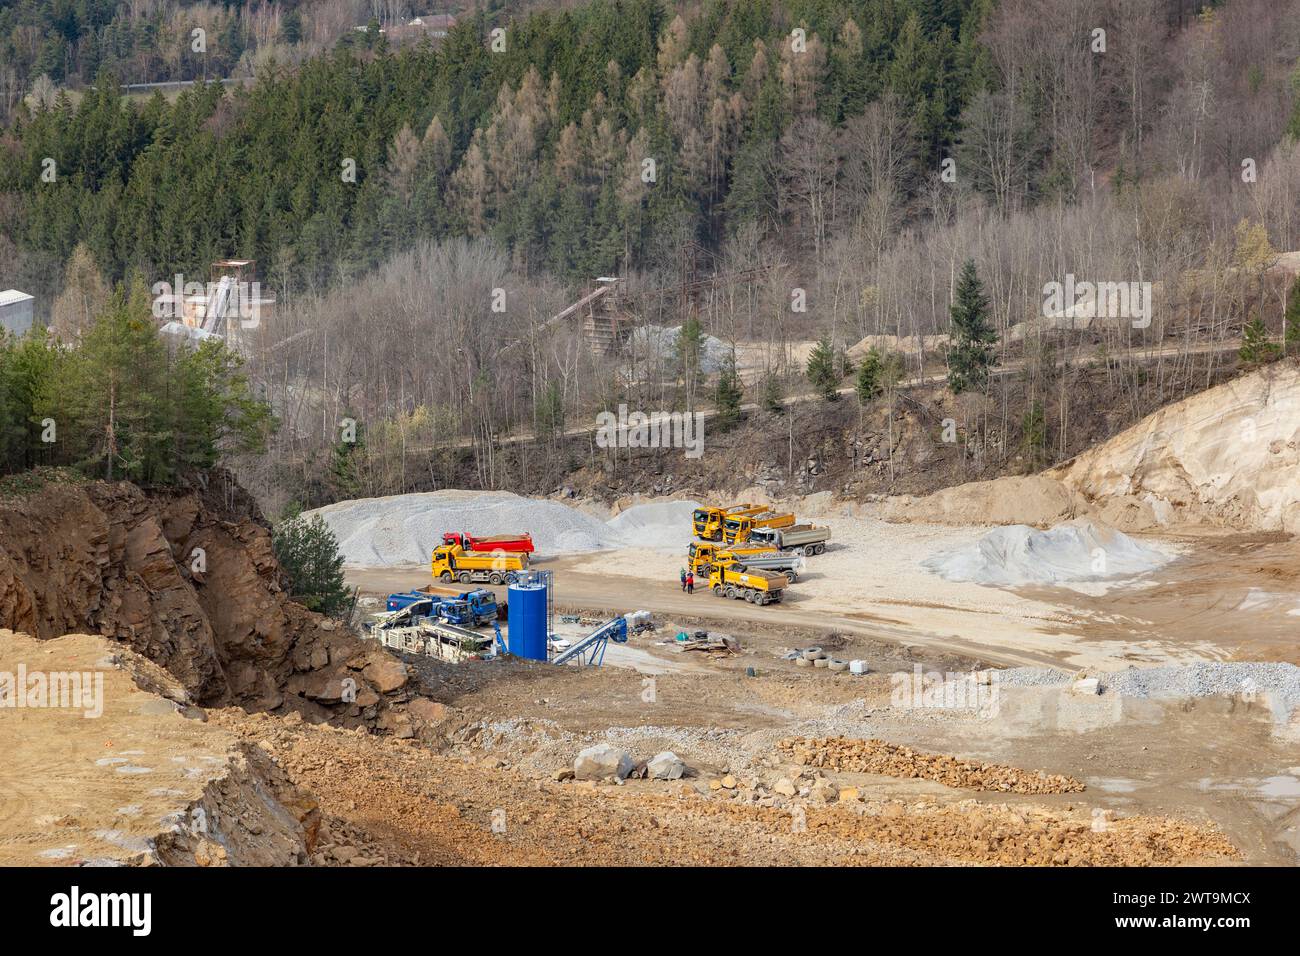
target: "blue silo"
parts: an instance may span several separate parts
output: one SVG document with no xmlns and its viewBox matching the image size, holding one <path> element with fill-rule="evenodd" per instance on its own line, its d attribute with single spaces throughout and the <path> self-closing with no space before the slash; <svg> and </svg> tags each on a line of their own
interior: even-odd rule
<svg viewBox="0 0 1300 956">
<path fill-rule="evenodd" d="M 508 647 L 511 654 L 518 657 L 544 661 L 548 660 L 548 589 L 546 581 L 538 576 L 522 577 L 508 587 Z"/>
</svg>

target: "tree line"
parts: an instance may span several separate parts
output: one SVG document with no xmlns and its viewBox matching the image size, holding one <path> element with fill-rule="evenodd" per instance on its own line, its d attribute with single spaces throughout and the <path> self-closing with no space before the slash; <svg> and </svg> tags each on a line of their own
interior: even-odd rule
<svg viewBox="0 0 1300 956">
<path fill-rule="evenodd" d="M 486 14 L 464 18 L 441 44 L 391 51 L 381 37 L 371 48 L 348 43 L 291 70 L 270 61 L 249 90 L 193 87 L 170 104 L 159 95 L 142 105 L 123 100 L 107 79 L 76 105 L 64 94 L 48 110 L 19 107 L 2 148 L 0 247 L 15 246 L 15 269 L 32 290 L 52 294 L 76 242 L 84 240 L 105 276 L 116 282 L 134 268 L 150 276 L 204 273 L 214 259 L 230 255 L 257 259 L 267 279 L 283 289 L 318 289 L 367 272 L 418 237 L 487 236 L 505 245 L 526 272 L 584 278 L 666 260 L 689 238 L 712 243 L 749 222 L 780 230 L 791 209 L 773 198 L 803 189 L 782 170 L 887 92 L 909 116 L 907 162 L 928 162 L 955 134 L 963 104 L 981 79 L 978 31 L 988 0 L 710 0 L 688 21 L 655 0 L 594 0 L 565 11 L 538 12 L 508 25 L 501 52 L 493 51 Z"/>
<path fill-rule="evenodd" d="M 119 286 L 74 349 L 39 328 L 20 338 L 0 334 L 0 473 L 10 474 L 41 467 L 66 467 L 93 478 L 130 480 L 147 485 L 171 483 L 214 466 L 226 454 L 255 453 L 263 449 L 273 423 L 269 406 L 254 395 L 238 358 L 219 341 L 209 340 L 196 348 L 171 346 L 158 332 L 144 283 L 138 280 Z"/>
</svg>

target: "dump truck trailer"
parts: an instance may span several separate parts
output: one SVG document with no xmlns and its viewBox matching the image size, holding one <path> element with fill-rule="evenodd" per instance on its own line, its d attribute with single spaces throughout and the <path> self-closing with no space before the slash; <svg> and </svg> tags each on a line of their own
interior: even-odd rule
<svg viewBox="0 0 1300 956">
<path fill-rule="evenodd" d="M 720 543 L 705 541 L 694 541 L 688 547 L 688 568 L 697 575 L 707 575 L 709 571 L 720 555 L 729 553 L 739 556 L 774 555 L 776 550 L 766 545 L 755 545 L 744 544 L 732 547 L 728 547 Z"/>
<path fill-rule="evenodd" d="M 785 574 L 790 584 L 796 583 L 805 566 L 805 560 L 802 555 L 793 553 L 778 553 L 770 552 L 762 554 L 739 556 L 729 551 L 723 551 L 718 555 L 716 565 L 725 568 L 734 568 L 746 571 L 764 571 Z"/>
<path fill-rule="evenodd" d="M 764 605 L 781 601 L 783 592 L 789 583 L 785 574 L 763 571 L 742 571 L 735 567 L 725 567 L 715 566 L 710 573 L 710 586 L 715 596 L 746 600 L 750 603 Z"/>
<path fill-rule="evenodd" d="M 491 553 L 497 551 L 513 552 L 531 554 L 536 550 L 530 533 L 476 537 L 463 532 L 445 532 L 443 536 L 443 543 L 460 545 L 467 552 Z"/>
<path fill-rule="evenodd" d="M 749 503 L 740 503 L 720 508 L 704 507 L 695 509 L 692 518 L 694 532 L 696 536 L 705 540 L 720 540 L 722 535 L 722 522 L 729 515 L 761 514 L 765 507 Z"/>
<path fill-rule="evenodd" d="M 506 583 L 511 574 L 528 569 L 528 555 L 522 553 L 500 552 L 493 553 L 467 552 L 458 544 L 444 544 L 434 550 L 431 561 L 431 573 L 434 578 L 444 582 L 457 581 L 462 584 L 475 583 L 488 583 L 494 585 Z"/>
<path fill-rule="evenodd" d="M 735 515 L 726 517 L 723 521 L 723 540 L 728 545 L 746 542 L 754 529 L 761 528 L 783 528 L 795 525 L 796 519 L 793 513 L 762 512 L 754 515 Z"/>
<path fill-rule="evenodd" d="M 801 550 L 806 556 L 824 553 L 826 543 L 830 540 L 830 528 L 823 526 L 816 526 L 809 524 L 798 524 L 783 528 L 756 528 L 750 533 L 749 544 L 764 543 L 780 551 Z"/>
</svg>

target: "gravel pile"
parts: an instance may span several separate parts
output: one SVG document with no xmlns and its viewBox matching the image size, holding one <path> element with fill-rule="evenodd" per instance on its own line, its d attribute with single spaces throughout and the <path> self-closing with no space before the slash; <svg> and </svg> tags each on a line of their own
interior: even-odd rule
<svg viewBox="0 0 1300 956">
<path fill-rule="evenodd" d="M 1171 561 L 1171 556 L 1160 550 L 1140 543 L 1119 531 L 1081 519 L 1043 531 L 1024 525 L 1000 526 L 969 545 L 937 554 L 922 561 L 922 566 L 949 581 L 963 581 L 986 585 L 1007 586 L 1085 582 L 1136 576 L 1156 569 Z"/>
<path fill-rule="evenodd" d="M 445 531 L 459 531 L 478 536 L 530 532 L 538 552 L 548 555 L 584 553 L 612 548 L 639 547 L 680 551 L 691 538 L 690 516 L 697 504 L 689 501 L 656 502 L 632 506 L 608 522 L 562 502 L 527 498 L 503 492 L 438 491 L 341 502 L 306 513 L 307 518 L 318 514 L 335 534 L 347 566 L 380 567 L 425 564 Z"/>
<path fill-rule="evenodd" d="M 620 541 L 622 547 L 639 547 L 681 553 L 691 538 L 692 515 L 698 504 L 693 501 L 668 501 L 636 505 L 626 509 L 607 523 L 607 527 Z"/>
<path fill-rule="evenodd" d="M 501 492 L 479 493 L 441 491 L 339 502 L 307 513 L 307 518 L 318 514 L 334 532 L 347 565 L 379 567 L 428 563 L 432 549 L 441 543 L 442 533 L 455 530 L 477 535 L 530 532 L 539 551 L 549 554 L 592 551 L 615 546 L 619 540 L 603 521 L 557 501 L 535 500 Z"/>
<path fill-rule="evenodd" d="M 1286 717 L 1300 704 L 1300 667 L 1286 663 L 1260 662 L 1199 662 L 1194 664 L 1161 666 L 1090 675 L 1099 678 L 1102 692 L 1137 698 L 1198 698 L 1216 696 L 1267 695 Z M 1008 686 L 1057 686 L 1070 683 L 1075 675 L 1062 671 L 1033 668 L 1014 668 L 997 672 L 999 683 Z"/>
<path fill-rule="evenodd" d="M 648 325 L 634 330 L 632 334 L 633 347 L 642 350 L 646 350 L 665 356 L 673 356 L 677 354 L 682 326 L 665 327 L 653 325 Z M 732 355 L 732 348 L 721 340 L 713 336 L 705 334 L 702 338 L 699 361 L 701 371 L 714 374 L 726 366 Z"/>
</svg>

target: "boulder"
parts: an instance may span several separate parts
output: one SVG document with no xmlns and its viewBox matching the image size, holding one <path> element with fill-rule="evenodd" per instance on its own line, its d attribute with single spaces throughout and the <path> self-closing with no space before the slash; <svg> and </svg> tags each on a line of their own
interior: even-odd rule
<svg viewBox="0 0 1300 956">
<path fill-rule="evenodd" d="M 671 751 L 665 751 L 658 754 L 647 763 L 648 774 L 651 779 L 664 780 L 673 780 L 680 779 L 684 774 L 686 767 L 685 763 Z"/>
<path fill-rule="evenodd" d="M 381 693 L 385 694 L 398 690 L 406 684 L 408 679 L 408 674 L 405 664 L 385 654 L 376 654 L 364 668 L 362 672 L 365 678 Z"/>
<path fill-rule="evenodd" d="M 574 764 L 575 778 L 579 780 L 602 780 L 610 776 L 620 779 L 625 778 L 632 770 L 634 763 L 630 755 L 608 744 L 603 743 L 585 749 L 578 754 Z"/>
</svg>

